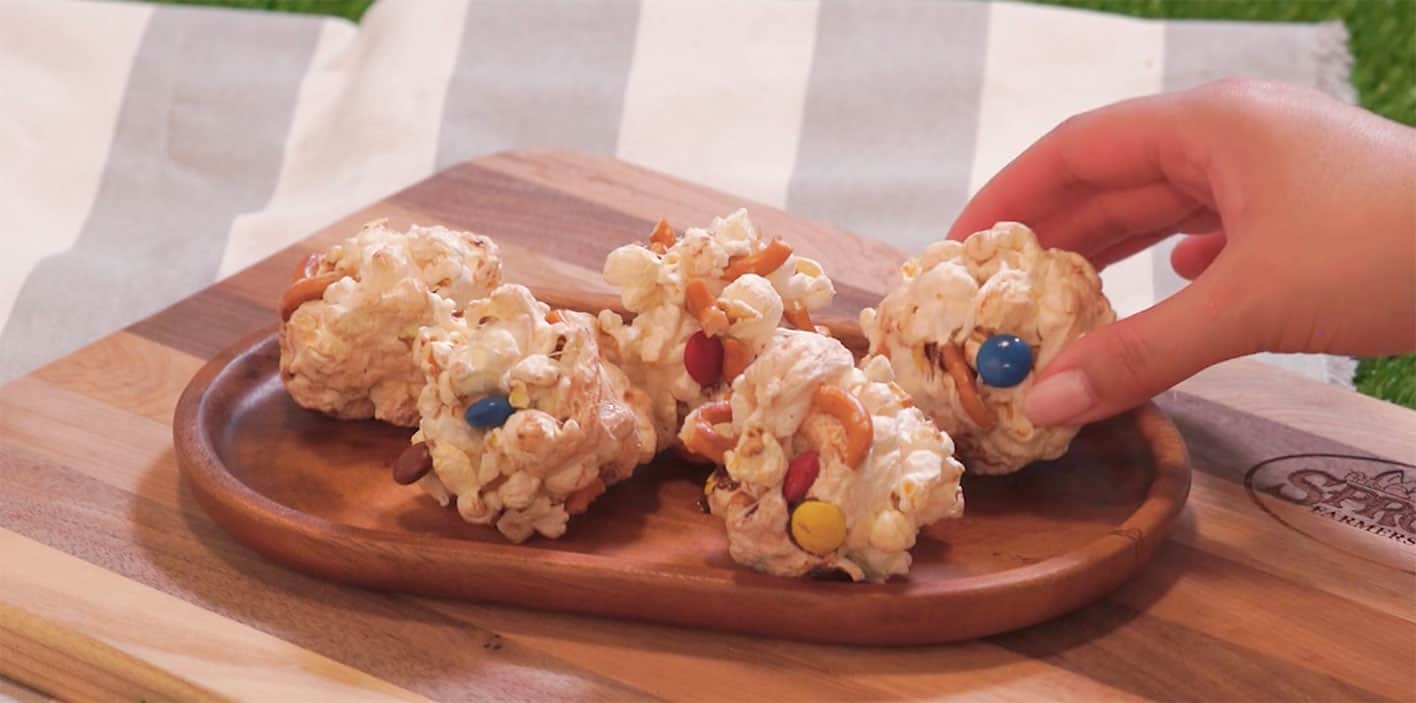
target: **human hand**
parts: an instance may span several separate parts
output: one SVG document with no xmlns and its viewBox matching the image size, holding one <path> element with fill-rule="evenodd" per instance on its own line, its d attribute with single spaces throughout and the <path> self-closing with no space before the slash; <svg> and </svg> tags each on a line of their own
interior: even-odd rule
<svg viewBox="0 0 1416 703">
<path fill-rule="evenodd" d="M 1279 84 L 1235 80 L 1111 105 L 1068 119 L 1016 158 L 971 199 L 949 233 L 957 240 L 1002 220 L 1023 222 L 1034 230 L 1044 246 L 1077 251 L 1101 269 L 1178 232 L 1194 233 L 1177 243 L 1170 260 L 1176 272 L 1194 283 L 1147 310 L 1096 330 L 1071 343 L 1043 370 L 1025 402 L 1025 411 L 1034 425 L 1079 424 L 1101 419 L 1133 407 L 1214 363 L 1259 351 L 1381 355 L 1416 351 L 1416 131 L 1310 90 Z"/>
</svg>

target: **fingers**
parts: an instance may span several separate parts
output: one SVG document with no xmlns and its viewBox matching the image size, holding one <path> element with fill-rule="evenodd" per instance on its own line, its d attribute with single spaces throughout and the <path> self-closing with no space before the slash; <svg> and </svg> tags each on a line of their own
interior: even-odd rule
<svg viewBox="0 0 1416 703">
<path fill-rule="evenodd" d="M 1135 236 L 1169 228 L 1173 234 L 1175 224 L 1202 210 L 1202 206 L 1167 183 L 1158 182 L 1142 186 L 1087 194 L 1077 197 L 1072 205 L 1055 213 L 1050 217 L 1031 224 L 1043 245 L 1074 251 L 1090 258 Z"/>
<path fill-rule="evenodd" d="M 1199 277 L 1219 255 L 1227 243 L 1226 235 L 1220 231 L 1207 234 L 1190 235 L 1178 242 L 1171 254 L 1171 264 L 1176 273 L 1187 280 L 1193 280 Z"/>
<path fill-rule="evenodd" d="M 1256 334 L 1241 321 L 1241 315 L 1231 296 L 1219 295 L 1212 279 L 1207 276 L 1144 312 L 1096 329 L 1071 343 L 1042 372 L 1037 384 L 1030 389 L 1024 403 L 1025 414 L 1036 425 L 1078 425 L 1108 417 L 1142 403 L 1210 365 L 1251 352 Z"/>
<path fill-rule="evenodd" d="M 1207 208 L 1201 208 L 1175 224 L 1174 231 L 1181 233 L 1208 233 L 1217 231 L 1222 228 L 1222 221 L 1216 212 Z"/>
<path fill-rule="evenodd" d="M 1210 201 L 1205 179 L 1182 134 L 1175 95 L 1144 97 L 1101 108 L 1067 120 L 1022 153 L 984 186 L 965 208 L 950 231 L 950 238 L 959 239 L 1005 219 L 1032 225 L 1075 209 L 1079 194 L 1092 191 L 1124 190 L 1168 182 L 1193 201 L 1208 205 Z"/>
<path fill-rule="evenodd" d="M 1089 257 L 1089 260 L 1098 272 L 1139 252 L 1175 234 L 1173 228 L 1166 228 L 1124 240 L 1103 251 Z"/>
</svg>

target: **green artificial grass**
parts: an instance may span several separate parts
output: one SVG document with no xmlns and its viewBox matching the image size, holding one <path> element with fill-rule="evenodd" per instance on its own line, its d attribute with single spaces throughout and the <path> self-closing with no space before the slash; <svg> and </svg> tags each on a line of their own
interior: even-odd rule
<svg viewBox="0 0 1416 703">
<path fill-rule="evenodd" d="M 1365 360 L 1359 365 L 1355 378 L 1355 385 L 1360 392 L 1411 408 L 1416 408 L 1416 354 Z"/>
<path fill-rule="evenodd" d="M 334 16 L 358 21 L 375 0 L 148 0 L 165 4 L 175 4 L 230 7 Z"/>
<path fill-rule="evenodd" d="M 1099 10 L 1149 18 L 1180 19 L 1216 19 L 1250 21 L 1303 21 L 1344 20 L 1349 33 L 1349 46 L 1354 58 L 1352 78 L 1362 105 L 1368 109 L 1409 126 L 1416 126 L 1416 0 L 1032 0 L 1040 3 Z"/>
<path fill-rule="evenodd" d="M 1047 4 L 1120 13 L 1144 18 L 1262 21 L 1344 21 L 1349 33 L 1349 46 L 1355 60 L 1351 76 L 1363 107 L 1406 125 L 1416 127 L 1416 0 L 1031 0 Z M 1416 354 L 1361 361 L 1354 381 L 1360 392 L 1416 409 Z M 161 2 L 237 7 L 340 16 L 357 22 L 374 0 L 157 0 Z"/>
</svg>

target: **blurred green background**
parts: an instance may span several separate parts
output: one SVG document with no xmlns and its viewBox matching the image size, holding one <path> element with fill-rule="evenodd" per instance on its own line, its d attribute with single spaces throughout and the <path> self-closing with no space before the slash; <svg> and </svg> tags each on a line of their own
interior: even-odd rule
<svg viewBox="0 0 1416 703">
<path fill-rule="evenodd" d="M 1253 21 L 1302 21 L 1343 20 L 1348 28 L 1354 63 L 1352 78 L 1364 107 L 1407 125 L 1416 127 L 1416 0 L 1032 0 L 1048 4 L 1091 9 L 1149 18 L 1218 19 Z M 1362 360 L 1355 381 L 1360 392 L 1416 409 L 1416 355 Z M 338 16 L 357 21 L 374 0 L 159 0 L 168 2 L 274 10 Z"/>
</svg>

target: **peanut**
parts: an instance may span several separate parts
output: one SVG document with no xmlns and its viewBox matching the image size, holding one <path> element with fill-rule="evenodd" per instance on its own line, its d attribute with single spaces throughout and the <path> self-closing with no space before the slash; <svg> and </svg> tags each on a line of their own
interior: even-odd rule
<svg viewBox="0 0 1416 703">
<path fill-rule="evenodd" d="M 648 239 L 648 248 L 659 254 L 663 254 L 676 243 L 677 237 L 675 232 L 665 219 L 660 219 L 657 223 Z"/>
<path fill-rule="evenodd" d="M 433 468 L 433 464 L 430 451 L 425 442 L 418 442 L 405 449 L 396 459 L 392 466 L 392 473 L 395 482 L 401 485 L 407 485 L 417 482 Z"/>
</svg>

